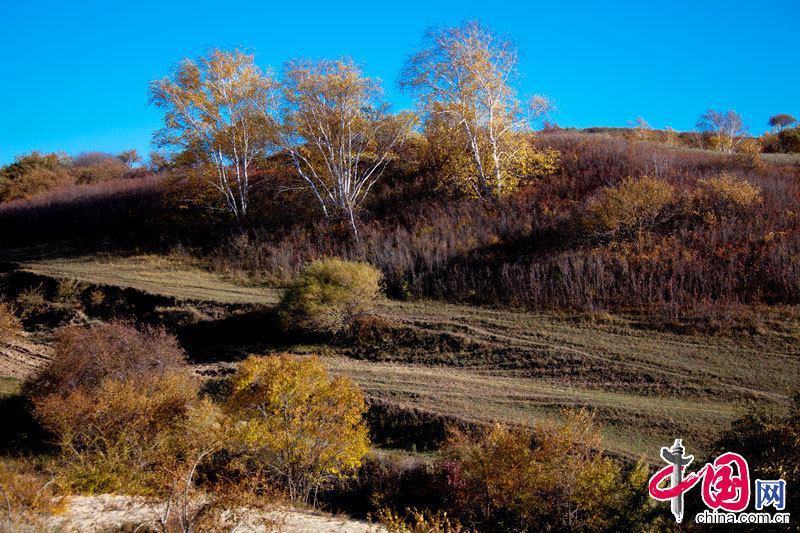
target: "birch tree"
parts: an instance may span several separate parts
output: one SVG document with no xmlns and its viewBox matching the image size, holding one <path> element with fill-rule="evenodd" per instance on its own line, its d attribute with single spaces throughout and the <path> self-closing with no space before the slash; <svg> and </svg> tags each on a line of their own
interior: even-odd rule
<svg viewBox="0 0 800 533">
<path fill-rule="evenodd" d="M 270 71 L 262 72 L 254 62 L 254 57 L 238 50 L 230 51 L 212 49 L 208 54 L 197 59 L 186 59 L 175 66 L 167 77 L 150 82 L 150 102 L 163 111 L 164 126 L 156 132 L 154 143 L 159 147 L 178 151 L 201 163 L 206 179 L 222 196 L 226 208 L 238 221 L 247 215 L 249 204 L 249 194 L 254 163 L 274 149 L 275 113 L 277 106 L 277 85 Z"/>
<path fill-rule="evenodd" d="M 440 28 L 429 30 L 424 36 L 423 47 L 408 58 L 400 76 L 399 88 L 415 96 L 428 123 L 439 128 L 447 124 L 454 137 L 463 137 L 471 161 L 467 173 L 461 174 L 464 188 L 481 197 L 497 197 L 514 189 L 519 183 L 523 172 L 531 172 L 531 163 L 553 166 L 555 153 L 546 154 L 534 149 L 523 134 L 529 132 L 533 123 L 547 114 L 554 106 L 548 97 L 538 95 L 523 101 L 518 96 L 515 86 L 518 79 L 518 52 L 514 41 L 498 35 L 485 25 L 471 21 L 454 28 Z"/>
<path fill-rule="evenodd" d="M 748 136 L 748 131 L 749 127 L 744 122 L 741 115 L 732 110 L 721 112 L 710 109 L 701 115 L 697 122 L 696 127 L 699 131 L 709 133 L 718 141 L 718 150 L 726 152 L 733 152 L 740 143 L 743 137 Z"/>
<path fill-rule="evenodd" d="M 382 101 L 382 91 L 378 81 L 364 76 L 359 68 L 348 57 L 336 60 L 314 60 L 296 59 L 286 63 L 283 81 L 282 130 L 280 145 L 289 155 L 301 180 L 300 187 L 311 190 L 327 219 L 345 218 L 351 226 L 354 235 L 358 240 L 357 211 L 394 156 L 393 152 L 408 131 L 411 120 L 408 115 L 391 115 L 387 104 Z"/>
</svg>

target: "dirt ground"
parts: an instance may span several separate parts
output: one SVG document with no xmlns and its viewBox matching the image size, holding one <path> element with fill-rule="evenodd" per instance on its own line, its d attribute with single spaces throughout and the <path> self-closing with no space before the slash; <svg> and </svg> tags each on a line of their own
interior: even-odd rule
<svg viewBox="0 0 800 533">
<path fill-rule="evenodd" d="M 0 342 L 0 376 L 23 379 L 34 373 L 37 369 L 48 361 L 51 349 L 48 345 L 31 341 L 25 338 L 13 339 L 6 342 Z"/>
<path fill-rule="evenodd" d="M 163 510 L 163 505 L 154 505 L 143 498 L 114 495 L 98 495 L 96 496 L 76 496 L 70 497 L 68 506 L 64 512 L 54 516 L 40 517 L 35 526 L 31 524 L 36 530 L 70 533 L 95 533 L 113 531 L 133 531 L 148 528 L 154 531 L 158 530 L 155 510 Z M 282 507 L 278 507 L 266 512 L 256 512 L 245 509 L 238 510 L 235 517 L 231 514 L 224 530 L 239 533 L 259 533 L 263 532 L 292 533 L 388 533 L 385 527 L 360 520 L 326 514 L 319 512 Z"/>
</svg>

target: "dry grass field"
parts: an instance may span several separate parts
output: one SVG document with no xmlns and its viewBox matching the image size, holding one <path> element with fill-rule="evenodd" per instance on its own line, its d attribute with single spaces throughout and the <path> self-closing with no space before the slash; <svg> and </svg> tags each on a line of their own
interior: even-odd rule
<svg viewBox="0 0 800 533">
<path fill-rule="evenodd" d="M 528 425 L 557 416 L 560 408 L 590 406 L 603 425 L 606 447 L 622 455 L 656 461 L 660 445 L 680 437 L 695 451 L 707 449 L 716 435 L 750 404 L 780 412 L 788 406 L 791 393 L 800 387 L 800 354 L 797 319 L 777 317 L 753 330 L 716 333 L 684 333 L 642 327 L 634 319 L 601 314 L 540 313 L 426 301 L 411 302 L 385 301 L 373 328 L 351 342 L 304 339 L 276 347 L 303 353 L 320 353 L 331 370 L 349 375 L 372 397 L 410 408 L 470 421 L 486 422 L 495 420 Z M 150 256 L 113 257 L 25 258 L 19 255 L 3 258 L 19 261 L 24 270 L 56 278 L 69 278 L 95 284 L 123 286 L 178 299 L 224 303 L 274 305 L 280 293 L 272 288 L 242 286 L 181 259 Z M 229 364 L 233 359 L 216 344 L 199 342 L 203 364 Z M 259 342 L 270 333 L 255 326 L 243 343 L 240 354 L 269 349 L 270 342 Z M 1 380 L 0 388 L 15 387 L 16 381 Z M 198 331 L 212 325 L 198 324 Z"/>
</svg>

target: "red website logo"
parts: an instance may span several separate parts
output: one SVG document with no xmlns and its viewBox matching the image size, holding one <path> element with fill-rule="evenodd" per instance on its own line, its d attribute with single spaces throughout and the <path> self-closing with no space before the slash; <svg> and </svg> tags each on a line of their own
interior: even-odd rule
<svg viewBox="0 0 800 533">
<path fill-rule="evenodd" d="M 702 498 L 707 507 L 713 510 L 722 510 L 732 512 L 740 512 L 747 508 L 750 500 L 750 483 L 748 463 L 741 455 L 730 452 L 721 455 L 711 463 L 707 463 L 698 472 L 685 475 L 685 468 L 693 461 L 694 457 L 684 455 L 685 450 L 680 439 L 676 439 L 672 448 L 661 448 L 661 456 L 669 465 L 660 470 L 650 479 L 649 486 L 650 495 L 657 500 L 671 502 L 671 510 L 679 524 L 683 518 L 683 495 L 702 480 Z M 670 478 L 670 487 L 661 488 L 661 483 Z"/>
</svg>

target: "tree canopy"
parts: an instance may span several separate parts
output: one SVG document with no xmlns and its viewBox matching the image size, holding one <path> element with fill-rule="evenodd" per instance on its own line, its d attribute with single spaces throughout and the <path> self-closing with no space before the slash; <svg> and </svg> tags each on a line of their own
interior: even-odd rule
<svg viewBox="0 0 800 533">
<path fill-rule="evenodd" d="M 150 83 L 150 102 L 163 111 L 164 126 L 155 133 L 155 144 L 160 147 L 177 148 L 196 163 L 210 182 L 223 196 L 227 210 L 238 219 L 247 215 L 252 168 L 255 161 L 272 151 L 275 132 L 274 116 L 277 108 L 277 87 L 270 71 L 263 72 L 254 62 L 254 57 L 238 50 L 230 51 L 212 49 L 205 56 L 195 59 L 186 59 L 175 66 L 169 76 Z"/>
<path fill-rule="evenodd" d="M 531 166 L 540 165 L 546 170 L 555 163 L 553 157 L 543 157 L 519 134 L 529 130 L 534 121 L 546 115 L 554 107 L 549 97 L 537 96 L 523 100 L 519 98 L 515 86 L 518 79 L 518 53 L 516 45 L 511 39 L 500 35 L 481 23 L 470 21 L 457 26 L 431 29 L 425 34 L 422 48 L 408 58 L 402 71 L 399 86 L 417 99 L 421 112 L 426 118 L 426 131 L 444 132 L 464 147 L 469 160 L 453 158 L 457 171 L 449 173 L 461 189 L 480 197 L 497 197 L 516 188 L 521 178 L 531 173 Z"/>
</svg>

